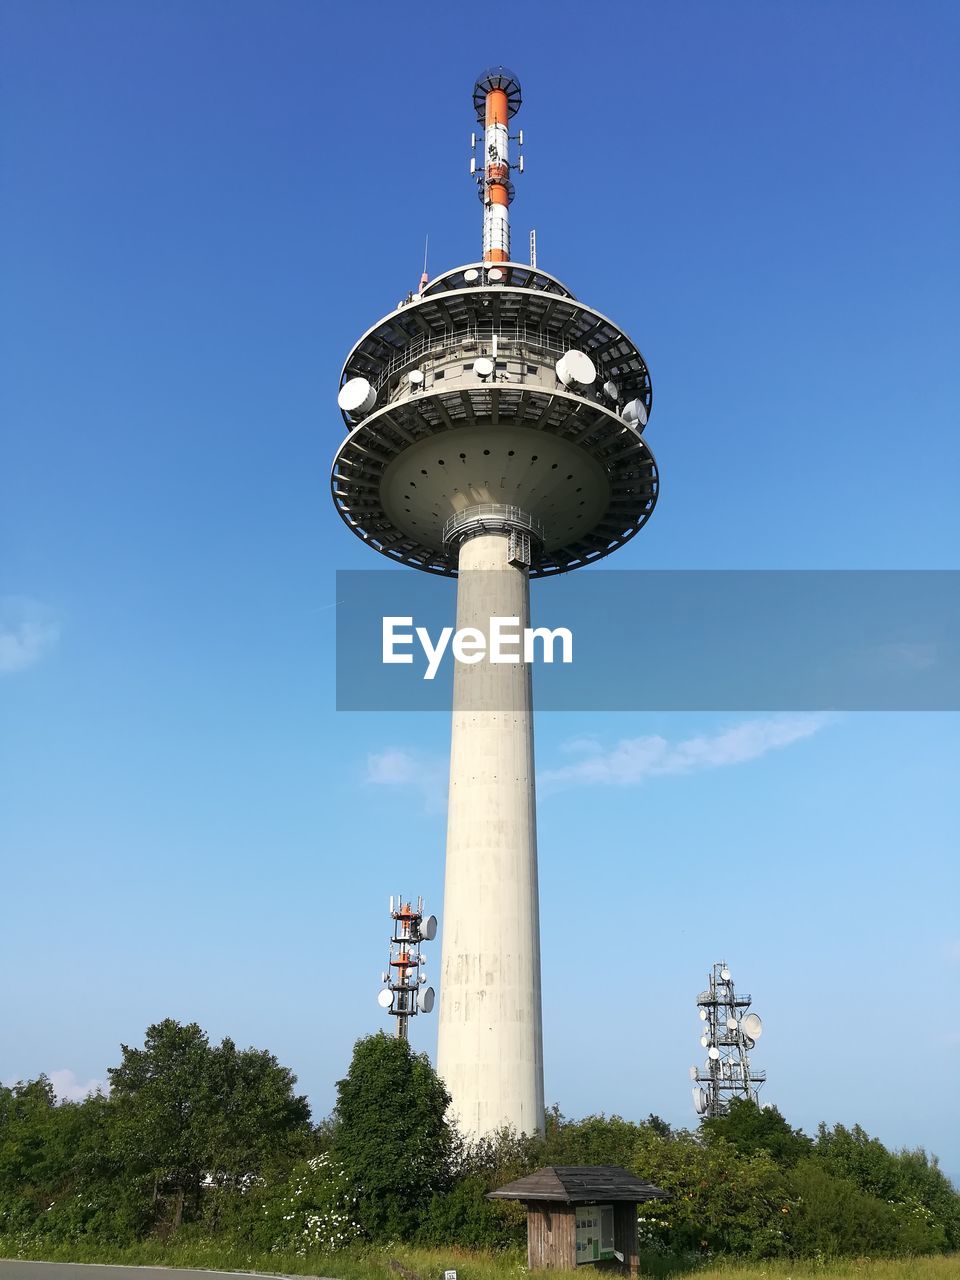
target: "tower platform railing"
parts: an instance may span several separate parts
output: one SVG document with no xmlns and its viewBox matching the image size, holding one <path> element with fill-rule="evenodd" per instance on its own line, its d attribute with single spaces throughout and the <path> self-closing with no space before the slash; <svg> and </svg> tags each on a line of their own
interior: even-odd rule
<svg viewBox="0 0 960 1280">
<path fill-rule="evenodd" d="M 533 326 L 521 324 L 490 325 L 453 327 L 431 336 L 424 335 L 415 340 L 380 366 L 375 374 L 367 378 L 378 392 L 398 374 L 407 369 L 417 367 L 421 361 L 459 352 L 473 356 L 491 356 L 494 337 L 497 341 L 497 357 L 529 355 L 554 360 L 570 349 L 570 339 Z M 591 354 L 598 371 L 598 384 L 602 385 L 608 374 L 615 376 L 607 362 Z M 584 392 L 586 398 L 599 398 L 599 392 Z"/>
</svg>

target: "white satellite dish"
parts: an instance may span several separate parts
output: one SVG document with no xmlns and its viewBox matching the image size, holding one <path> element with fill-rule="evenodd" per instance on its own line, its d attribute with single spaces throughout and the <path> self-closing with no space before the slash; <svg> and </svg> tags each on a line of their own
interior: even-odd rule
<svg viewBox="0 0 960 1280">
<path fill-rule="evenodd" d="M 744 1018 L 742 1022 L 742 1029 L 746 1036 L 755 1041 L 759 1038 L 762 1033 L 762 1020 L 756 1013 L 749 1013 Z"/>
<path fill-rule="evenodd" d="M 475 283 L 479 278 L 480 272 L 475 268 L 470 268 L 464 272 L 464 279 L 466 283 L 471 284 Z"/>
<path fill-rule="evenodd" d="M 731 978 L 731 971 L 726 968 L 722 969 L 720 974 L 721 978 L 724 982 L 729 982 Z"/>
<path fill-rule="evenodd" d="M 756 1041 L 748 1036 L 744 1036 L 744 1044 L 745 1048 L 749 1051 L 755 1049 Z"/>
<path fill-rule="evenodd" d="M 504 278 L 504 272 L 500 269 L 495 267 L 488 270 L 487 276 L 489 281 L 498 282 Z"/>
<path fill-rule="evenodd" d="M 715 1045 L 709 1049 L 708 1054 L 709 1058 L 715 1061 L 720 1058 L 720 1051 Z"/>
<path fill-rule="evenodd" d="M 485 357 L 480 357 L 474 361 L 473 369 L 477 376 L 483 380 L 492 376 L 495 367 L 493 361 Z"/>
<path fill-rule="evenodd" d="M 338 404 L 341 410 L 353 417 L 360 417 L 370 412 L 375 405 L 377 396 L 375 390 L 366 378 L 358 377 L 349 380 L 342 386 L 338 395 Z"/>
<path fill-rule="evenodd" d="M 737 1022 L 736 1018 L 731 1016 L 727 1018 L 726 1022 L 726 1026 L 728 1030 L 735 1031 L 737 1028 Z"/>
<path fill-rule="evenodd" d="M 380 1006 L 385 1009 L 390 1008 L 393 1002 L 393 993 L 390 988 L 386 987 L 379 992 L 377 999 Z"/>
<path fill-rule="evenodd" d="M 706 1093 L 701 1086 L 696 1086 L 693 1090 L 693 1099 L 695 1109 L 698 1115 L 703 1115 L 707 1109 L 708 1099 Z"/>
<path fill-rule="evenodd" d="M 555 367 L 558 379 L 565 387 L 578 386 L 584 387 L 592 385 L 596 379 L 596 369 L 591 358 L 581 351 L 573 350 L 568 350 L 556 363 Z"/>
<path fill-rule="evenodd" d="M 427 941 L 432 941 L 436 936 L 438 924 L 436 916 L 432 915 L 422 919 L 419 930 L 421 938 Z"/>
<path fill-rule="evenodd" d="M 435 990 L 431 987 L 427 987 L 418 993 L 418 1003 L 420 1012 L 427 1014 L 431 1012 L 434 1006 L 435 998 Z"/>
<path fill-rule="evenodd" d="M 706 1021 L 708 1016 L 706 1009 L 702 1008 L 699 1011 L 699 1017 L 701 1021 Z"/>
<path fill-rule="evenodd" d="M 422 371 L 418 369 L 415 369 L 410 371 L 407 375 L 408 382 L 415 387 L 419 387 L 423 385 L 424 381 L 424 375 Z"/>
<path fill-rule="evenodd" d="M 642 400 L 638 399 L 634 399 L 625 406 L 622 412 L 622 416 L 626 422 L 635 427 L 642 432 L 647 423 L 647 412 L 646 407 Z"/>
<path fill-rule="evenodd" d="M 700 1042 L 701 1046 L 705 1048 L 709 1045 L 709 1040 L 706 1034 L 701 1037 Z"/>
<path fill-rule="evenodd" d="M 690 1080 L 697 1081 L 699 1074 L 698 1068 L 695 1066 L 691 1066 L 689 1073 L 690 1075 Z"/>
<path fill-rule="evenodd" d="M 619 389 L 616 383 L 612 381 L 606 381 L 603 386 L 603 393 L 611 401 L 616 402 L 619 398 Z"/>
</svg>

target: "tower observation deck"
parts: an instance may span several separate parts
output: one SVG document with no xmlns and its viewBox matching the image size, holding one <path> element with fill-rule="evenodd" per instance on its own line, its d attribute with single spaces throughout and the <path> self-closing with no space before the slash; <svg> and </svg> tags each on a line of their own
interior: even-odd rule
<svg viewBox="0 0 960 1280">
<path fill-rule="evenodd" d="M 516 617 L 529 626 L 528 580 L 594 563 L 631 539 L 651 516 L 659 492 L 656 462 L 642 435 L 653 405 L 649 371 L 641 352 L 621 328 L 542 269 L 510 260 L 509 209 L 513 194 L 509 123 L 522 102 L 519 80 L 500 66 L 478 77 L 472 100 L 483 130 L 483 163 L 476 175 L 484 213 L 482 259 L 440 274 L 364 333 L 345 360 L 338 400 L 347 430 L 333 462 L 332 493 L 337 510 L 354 533 L 382 554 L 413 568 L 458 578 L 457 627 L 476 626 L 486 634 L 491 616 Z M 455 675 L 440 994 L 438 1069 L 451 1093 L 454 1115 L 467 1135 L 484 1135 L 507 1125 L 526 1133 L 542 1130 L 544 1116 L 536 835 L 530 676 L 523 664 L 457 666 Z"/>
</svg>

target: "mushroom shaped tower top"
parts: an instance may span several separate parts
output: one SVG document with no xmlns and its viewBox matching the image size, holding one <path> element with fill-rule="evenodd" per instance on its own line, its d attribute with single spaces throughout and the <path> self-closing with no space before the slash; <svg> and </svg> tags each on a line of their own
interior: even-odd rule
<svg viewBox="0 0 960 1280">
<path fill-rule="evenodd" d="M 512 260 L 494 241 L 508 244 L 507 207 L 513 193 L 506 124 L 520 106 L 520 82 L 502 66 L 483 72 L 474 88 L 474 106 L 486 125 L 482 171 L 476 175 L 485 207 L 483 260 L 442 273 L 372 326 L 356 343 L 344 363 L 338 400 L 347 430 L 334 459 L 331 490 L 339 513 L 356 534 L 386 556 L 429 572 L 456 575 L 460 530 L 502 518 L 516 525 L 518 511 L 535 537 L 530 576 L 559 573 L 601 559 L 631 538 L 651 515 L 659 491 L 656 463 L 643 435 L 652 407 L 651 377 L 641 352 L 619 325 L 577 299 L 567 287 L 545 271 Z"/>
<path fill-rule="evenodd" d="M 506 67 L 499 65 L 485 69 L 476 79 L 473 94 L 473 100 L 477 118 L 481 123 L 485 123 L 488 96 L 491 91 L 500 90 L 506 94 L 508 114 L 511 119 L 519 109 L 522 99 L 520 82 L 517 76 Z"/>
</svg>

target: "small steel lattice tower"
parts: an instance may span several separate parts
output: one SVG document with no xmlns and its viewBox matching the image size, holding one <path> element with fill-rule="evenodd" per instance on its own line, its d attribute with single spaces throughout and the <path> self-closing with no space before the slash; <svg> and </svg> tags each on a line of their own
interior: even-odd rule
<svg viewBox="0 0 960 1280">
<path fill-rule="evenodd" d="M 693 1082 L 693 1102 L 698 1115 L 709 1117 L 725 1114 L 733 1097 L 757 1102 L 759 1089 L 766 1079 L 766 1073 L 752 1069 L 748 1056 L 762 1032 L 762 1021 L 757 1014 L 747 1012 L 752 1002 L 749 994 L 737 994 L 730 969 L 725 962 L 718 962 L 712 967 L 708 988 L 698 996 L 697 1002 L 702 1028 L 700 1044 L 708 1053 L 702 1069 L 691 1066 L 690 1077 Z"/>
<path fill-rule="evenodd" d="M 433 988 L 425 985 L 426 977 L 422 971 L 425 965 L 420 949 L 421 942 L 434 940 L 438 924 L 435 916 L 423 916 L 423 898 L 418 898 L 416 907 L 399 896 L 390 900 L 390 912 L 393 924 L 390 948 L 389 969 L 382 974 L 384 986 L 378 998 L 380 1005 L 396 1018 L 396 1033 L 399 1039 L 409 1040 L 409 1019 L 420 1013 L 429 1013 L 433 1009 L 435 994 Z"/>
</svg>

